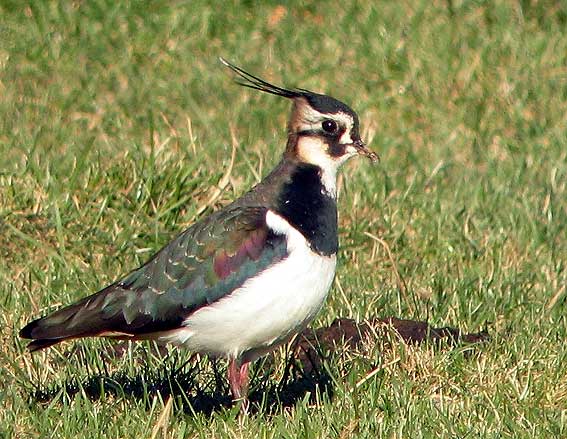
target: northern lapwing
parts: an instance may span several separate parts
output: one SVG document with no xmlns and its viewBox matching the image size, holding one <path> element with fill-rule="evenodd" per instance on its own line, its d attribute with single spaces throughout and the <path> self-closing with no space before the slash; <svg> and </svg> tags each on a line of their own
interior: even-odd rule
<svg viewBox="0 0 567 439">
<path fill-rule="evenodd" d="M 29 351 L 36 351 L 66 340 L 94 336 L 133 340 L 148 339 L 180 345 L 193 351 L 229 359 L 228 378 L 234 399 L 247 401 L 249 363 L 280 346 L 306 327 L 322 307 L 334 278 L 338 246 L 337 217 L 337 170 L 351 157 L 361 155 L 376 161 L 378 156 L 366 147 L 360 136 L 358 116 L 350 107 L 335 98 L 303 89 L 286 89 L 269 83 L 220 58 L 221 62 L 235 73 L 239 84 L 257 90 L 290 99 L 292 108 L 287 128 L 287 144 L 281 161 L 261 182 L 232 203 L 195 223 L 165 246 L 139 268 L 98 292 L 30 323 L 20 331 L 20 337 L 33 340 L 28 344 Z"/>
</svg>

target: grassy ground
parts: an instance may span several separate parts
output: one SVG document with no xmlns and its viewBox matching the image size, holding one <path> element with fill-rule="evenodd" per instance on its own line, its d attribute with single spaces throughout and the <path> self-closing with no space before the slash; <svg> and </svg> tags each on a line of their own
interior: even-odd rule
<svg viewBox="0 0 567 439">
<path fill-rule="evenodd" d="M 229 2 L 213 6 L 206 2 L 121 2 L 97 0 L 85 2 L 0 2 L 0 295 L 1 313 L 0 437 L 348 437 L 567 437 L 566 259 L 567 243 L 567 8 L 562 1 L 442 1 L 297 3 L 283 7 L 276 2 Z M 107 341 L 76 342 L 30 356 L 17 336 L 18 329 L 30 319 L 94 291 L 133 268 L 192 221 L 242 194 L 274 165 L 283 149 L 288 102 L 234 86 L 217 60 L 219 54 L 274 82 L 329 93 L 352 105 L 360 113 L 363 136 L 383 158 L 379 167 L 357 160 L 343 171 L 340 206 L 340 268 L 329 300 L 314 326 L 328 324 L 337 316 L 357 318 L 392 315 L 475 331 L 488 327 L 493 340 L 468 356 L 465 349 L 381 345 L 327 362 L 332 391 L 306 393 L 290 406 L 262 404 L 248 420 L 239 420 L 235 410 L 219 408 L 211 414 L 197 410 L 179 393 L 172 406 L 155 390 L 190 354 L 172 352 L 164 360 L 144 343 L 117 353 Z M 282 379 L 286 354 L 279 353 L 253 383 L 260 390 Z M 193 377 L 194 367 L 200 368 L 196 385 L 208 390 L 216 373 L 203 358 L 182 368 L 179 376 Z M 114 387 L 107 381 L 94 400 L 85 383 L 97 386 L 99 375 L 116 378 Z M 376 367 L 380 372 L 362 381 Z"/>
</svg>

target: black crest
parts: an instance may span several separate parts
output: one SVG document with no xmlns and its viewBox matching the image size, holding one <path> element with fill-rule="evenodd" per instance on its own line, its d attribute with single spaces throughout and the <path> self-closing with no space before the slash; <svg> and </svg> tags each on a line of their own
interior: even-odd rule
<svg viewBox="0 0 567 439">
<path fill-rule="evenodd" d="M 220 61 L 238 75 L 236 82 L 240 85 L 257 90 L 291 99 L 300 98 L 305 98 L 311 107 L 317 111 L 326 114 L 335 114 L 341 112 L 351 115 L 357 120 L 356 114 L 349 106 L 338 100 L 327 95 L 316 93 L 306 89 L 298 88 L 289 89 L 274 85 L 260 78 L 249 73 L 237 66 L 220 57 Z"/>
<path fill-rule="evenodd" d="M 305 95 L 305 91 L 301 90 L 286 89 L 272 84 L 260 78 L 255 76 L 232 64 L 225 59 L 221 57 L 218 59 L 240 77 L 235 81 L 240 85 L 257 90 L 292 99 L 301 97 Z"/>
</svg>

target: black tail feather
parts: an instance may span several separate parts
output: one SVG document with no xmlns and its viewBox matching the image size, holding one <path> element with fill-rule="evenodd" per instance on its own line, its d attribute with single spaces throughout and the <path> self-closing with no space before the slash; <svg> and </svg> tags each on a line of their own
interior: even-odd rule
<svg viewBox="0 0 567 439">
<path fill-rule="evenodd" d="M 42 327 L 46 319 L 47 318 L 41 318 L 31 322 L 19 331 L 19 337 L 26 339 L 31 339 L 32 341 L 27 345 L 27 349 L 31 352 L 37 351 L 46 348 L 70 338 L 74 338 L 76 337 L 63 335 L 56 337 L 48 338 L 44 338 L 39 335 L 42 331 Z"/>
<path fill-rule="evenodd" d="M 47 348 L 53 345 L 63 341 L 67 339 L 63 338 L 60 338 L 62 339 L 43 339 L 33 340 L 32 342 L 28 343 L 27 348 L 29 352 L 33 352 Z"/>
<path fill-rule="evenodd" d="M 28 345 L 28 349 L 33 352 L 53 345 L 68 339 L 72 339 L 97 335 L 107 330 L 115 321 L 111 318 L 104 320 L 102 314 L 102 303 L 107 295 L 113 291 L 112 285 L 101 291 L 38 319 L 32 321 L 22 328 L 19 333 L 20 337 L 33 340 Z"/>
<path fill-rule="evenodd" d="M 127 320 L 124 313 L 127 291 L 114 284 L 94 294 L 29 323 L 19 331 L 20 337 L 32 340 L 28 346 L 29 351 L 37 351 L 66 340 L 86 337 L 105 336 L 117 338 L 123 337 L 132 339 L 138 336 L 142 337 L 150 333 L 169 330 L 178 327 L 183 319 L 183 315 L 175 316 L 168 319 L 156 319 L 149 313 L 139 310 L 131 319 Z M 183 310 L 181 304 L 179 309 Z"/>
</svg>

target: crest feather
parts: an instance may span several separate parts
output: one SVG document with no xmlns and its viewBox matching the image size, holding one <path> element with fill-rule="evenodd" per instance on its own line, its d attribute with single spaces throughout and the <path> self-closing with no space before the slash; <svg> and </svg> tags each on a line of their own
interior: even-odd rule
<svg viewBox="0 0 567 439">
<path fill-rule="evenodd" d="M 221 57 L 219 57 L 220 62 L 234 72 L 239 77 L 234 81 L 242 86 L 291 99 L 292 99 L 304 96 L 305 92 L 300 90 L 288 89 L 274 85 L 262 79 L 247 72 L 241 68 L 233 64 Z"/>
</svg>

